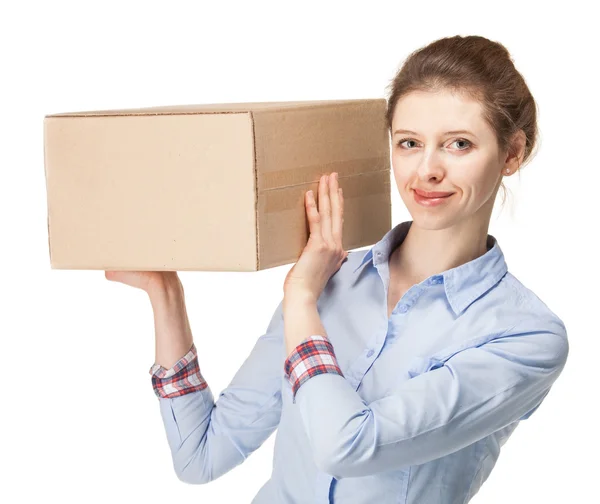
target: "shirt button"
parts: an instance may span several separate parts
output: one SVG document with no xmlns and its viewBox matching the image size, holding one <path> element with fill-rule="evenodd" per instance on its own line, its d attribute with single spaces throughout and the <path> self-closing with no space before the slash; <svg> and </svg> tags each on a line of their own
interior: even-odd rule
<svg viewBox="0 0 600 504">
<path fill-rule="evenodd" d="M 406 305 L 401 305 L 398 309 L 399 312 L 402 313 L 406 313 L 408 309 Z"/>
<path fill-rule="evenodd" d="M 373 350 L 369 350 L 368 354 L 367 352 L 367 357 L 371 357 L 372 356 L 374 352 Z"/>
</svg>

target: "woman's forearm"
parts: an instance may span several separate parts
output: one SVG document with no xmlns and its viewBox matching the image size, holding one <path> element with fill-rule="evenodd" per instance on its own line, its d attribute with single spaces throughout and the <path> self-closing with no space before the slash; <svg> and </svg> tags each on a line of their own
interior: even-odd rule
<svg viewBox="0 0 600 504">
<path fill-rule="evenodd" d="M 149 293 L 151 303 L 154 315 L 155 337 L 155 362 L 167 369 L 171 367 L 191 349 L 193 338 L 188 319 L 183 288 L 180 281 L 176 279 L 172 282 L 167 282 L 157 289 Z"/>
<path fill-rule="evenodd" d="M 298 344 L 311 335 L 318 335 L 327 336 L 319 315 L 317 307 L 317 302 L 309 296 L 289 294 L 284 295 L 284 303 L 283 307 L 284 315 L 284 328 L 287 356 L 289 356 Z"/>
</svg>

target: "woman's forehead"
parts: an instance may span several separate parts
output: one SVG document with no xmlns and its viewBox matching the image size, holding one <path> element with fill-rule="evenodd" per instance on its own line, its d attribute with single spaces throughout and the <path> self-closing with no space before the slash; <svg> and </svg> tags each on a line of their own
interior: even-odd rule
<svg viewBox="0 0 600 504">
<path fill-rule="evenodd" d="M 418 92 L 410 93 L 404 96 L 397 102 L 394 112 L 392 124 L 392 134 L 400 134 L 405 133 L 426 136 L 444 135 L 467 131 L 477 137 L 488 132 L 489 128 L 483 118 L 481 104 L 472 98 L 454 93 L 446 92 Z"/>
</svg>

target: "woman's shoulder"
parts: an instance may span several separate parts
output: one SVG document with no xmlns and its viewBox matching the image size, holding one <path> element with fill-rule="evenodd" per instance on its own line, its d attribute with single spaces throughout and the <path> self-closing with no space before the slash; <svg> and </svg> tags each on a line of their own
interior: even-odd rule
<svg viewBox="0 0 600 504">
<path fill-rule="evenodd" d="M 501 281 L 505 286 L 515 297 L 515 308 L 522 311 L 523 318 L 533 318 L 539 321 L 546 320 L 553 324 L 557 324 L 561 326 L 565 329 L 565 324 L 556 311 L 551 308 L 546 298 L 542 299 L 542 295 L 537 293 L 530 287 L 525 284 L 509 271 L 508 271 Z"/>
</svg>

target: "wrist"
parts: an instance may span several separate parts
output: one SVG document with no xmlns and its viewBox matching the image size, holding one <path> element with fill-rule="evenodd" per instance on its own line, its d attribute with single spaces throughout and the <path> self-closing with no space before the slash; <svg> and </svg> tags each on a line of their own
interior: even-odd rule
<svg viewBox="0 0 600 504">
<path fill-rule="evenodd" d="M 184 298 L 183 286 L 178 278 L 163 278 L 158 282 L 154 283 L 147 291 L 148 296 L 153 307 L 154 306 L 161 306 L 168 303 L 172 303 Z"/>
</svg>

